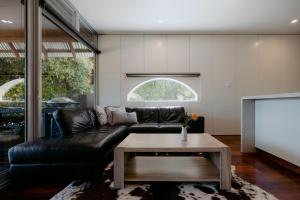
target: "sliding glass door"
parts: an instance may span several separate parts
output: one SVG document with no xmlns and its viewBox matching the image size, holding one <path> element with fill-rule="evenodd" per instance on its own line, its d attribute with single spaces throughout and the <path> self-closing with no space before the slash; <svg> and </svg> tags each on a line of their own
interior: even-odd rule
<svg viewBox="0 0 300 200">
<path fill-rule="evenodd" d="M 38 35 L 37 32 L 32 33 L 33 20 L 26 19 L 25 7 L 32 6 L 32 1 L 28 2 L 23 0 L 1 0 L 0 3 L 0 175 L 6 171 L 9 167 L 7 152 L 10 147 L 23 142 L 27 139 L 26 129 L 32 128 L 32 120 L 36 119 L 42 122 L 42 131 L 33 129 L 38 133 L 28 133 L 31 139 L 48 135 L 54 132 L 51 117 L 52 112 L 60 108 L 71 107 L 89 107 L 94 105 L 95 101 L 95 75 L 96 58 L 95 49 L 92 51 L 89 38 L 84 42 L 73 35 L 69 35 L 72 30 L 65 31 L 62 29 L 44 15 L 44 11 L 45 7 L 42 7 L 43 11 L 43 15 L 34 17 L 41 17 L 41 27 L 37 26 L 35 31 L 42 30 L 42 40 L 40 44 L 41 50 L 41 65 L 34 66 L 32 55 L 39 55 L 35 52 L 29 51 L 26 59 L 26 47 L 32 47 L 33 42 L 28 39 L 28 45 L 26 45 L 25 32 L 27 24 L 31 33 L 27 33 L 27 37 L 34 34 Z M 38 91 L 42 91 L 42 97 L 41 119 L 34 112 L 40 106 L 34 104 L 26 105 L 25 99 L 31 96 L 26 94 L 38 95 Z M 27 71 L 32 78 L 37 72 L 37 68 L 41 70 L 41 85 L 38 84 L 39 81 L 27 80 L 26 75 Z M 82 35 L 87 38 L 86 34 L 82 34 L 82 28 L 77 30 L 77 34 Z M 30 63 L 27 68 L 25 63 Z M 31 83 L 36 83 L 33 88 Z M 25 116 L 30 116 L 26 121 Z M 92 36 L 96 37 L 93 31 Z M 30 16 L 30 11 L 26 14 Z M 84 33 L 89 33 L 85 29 Z M 38 38 L 34 37 L 37 41 L 39 41 Z M 94 46 L 96 43 L 91 42 Z"/>
<path fill-rule="evenodd" d="M 86 107 L 93 106 L 95 102 L 94 84 L 95 58 L 95 54 L 82 43 L 76 40 L 56 25 L 50 20 L 47 17 L 43 16 L 42 23 L 42 109 L 43 123 L 42 128 L 43 132 L 42 136 L 47 135 L 54 134 L 53 126 L 51 124 L 51 116 L 52 112 L 60 108 L 73 107 Z"/>
<path fill-rule="evenodd" d="M 7 170 L 9 166 L 7 155 L 7 150 L 11 147 L 19 143 L 24 142 L 25 138 L 25 69 L 25 15 L 24 6 L 21 0 L 1 0 L 0 3 L 0 173 Z"/>
</svg>

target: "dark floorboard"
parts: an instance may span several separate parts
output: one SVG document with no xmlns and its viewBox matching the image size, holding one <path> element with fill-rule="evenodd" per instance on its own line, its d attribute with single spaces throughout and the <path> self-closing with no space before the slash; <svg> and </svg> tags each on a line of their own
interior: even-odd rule
<svg viewBox="0 0 300 200">
<path fill-rule="evenodd" d="M 291 200 L 300 199 L 300 175 L 297 174 L 280 166 L 273 161 L 257 154 L 240 154 L 240 136 L 216 136 L 215 137 L 231 147 L 232 151 L 232 164 L 236 166 L 236 172 L 239 176 L 248 181 L 259 186 L 269 192 L 275 195 L 277 198 L 285 200 Z M 29 199 L 33 200 L 38 199 L 48 199 L 61 190 L 69 183 L 58 183 L 38 184 L 22 185 L 16 183 L 0 192 L 0 199 Z"/>
</svg>

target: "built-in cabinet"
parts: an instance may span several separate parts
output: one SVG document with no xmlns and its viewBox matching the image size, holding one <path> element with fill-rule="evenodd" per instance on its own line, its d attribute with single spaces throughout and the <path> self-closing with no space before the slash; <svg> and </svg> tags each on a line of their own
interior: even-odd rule
<svg viewBox="0 0 300 200">
<path fill-rule="evenodd" d="M 189 45 L 189 36 L 185 35 L 170 35 L 172 36 L 167 36 L 167 71 L 170 72 L 188 72 L 190 71 L 189 60 L 189 50 L 190 52 Z"/>
<path fill-rule="evenodd" d="M 188 111 L 194 111 L 206 117 L 206 131 L 215 134 L 240 134 L 240 97 L 253 95 L 279 93 L 296 92 L 300 91 L 300 35 L 294 35 L 100 35 L 99 40 L 99 47 L 103 53 L 99 56 L 99 75 L 100 80 L 99 103 L 105 105 L 147 106 L 152 105 L 169 105 L 169 103 L 131 103 L 126 101 L 126 94 L 137 84 L 145 80 L 145 78 L 126 78 L 124 73 L 197 72 L 201 74 L 200 78 L 183 78 L 179 80 L 191 86 L 199 95 L 199 101 L 188 103 L 172 103 L 172 105 L 184 105 Z"/>
<path fill-rule="evenodd" d="M 145 39 L 145 72 L 163 72 L 167 71 L 167 56 L 166 58 L 167 52 L 167 37 L 164 35 L 147 35 L 149 36 L 145 36 L 144 41 Z"/>
<path fill-rule="evenodd" d="M 140 73 L 145 71 L 145 51 L 144 36 L 142 35 L 124 35 L 122 36 L 121 37 L 121 61 L 122 65 L 121 70 L 124 73 Z"/>
<path fill-rule="evenodd" d="M 106 105 L 121 105 L 121 87 L 120 89 L 121 81 L 120 77 L 121 71 L 121 66 L 120 68 L 121 58 L 121 43 L 120 36 L 116 35 L 111 35 L 104 37 L 100 37 L 101 50 L 103 53 L 99 57 L 99 67 L 98 74 L 100 85 L 100 91 L 98 91 L 99 96 L 98 98 L 101 104 Z"/>
</svg>

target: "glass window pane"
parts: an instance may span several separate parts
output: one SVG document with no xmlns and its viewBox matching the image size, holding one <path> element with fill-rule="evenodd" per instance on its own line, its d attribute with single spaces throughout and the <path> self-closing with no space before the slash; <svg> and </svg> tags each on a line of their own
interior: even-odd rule
<svg viewBox="0 0 300 200">
<path fill-rule="evenodd" d="M 0 78 L 0 173 L 9 168 L 7 154 L 8 149 L 13 146 L 24 141 L 25 139 L 25 96 L 25 88 L 24 84 L 25 74 L 25 44 L 24 23 L 25 25 L 24 7 L 20 0 L 2 0 L 0 3 Z"/>
<path fill-rule="evenodd" d="M 143 82 L 135 87 L 128 93 L 127 100 L 129 101 L 136 102 L 159 101 L 159 102 L 164 101 L 197 101 L 198 99 L 197 93 L 190 87 L 184 83 L 174 79 L 166 78 L 156 78 Z"/>
<path fill-rule="evenodd" d="M 42 50 L 43 48 L 42 57 L 42 94 L 43 126 L 45 131 L 44 135 L 54 134 L 51 133 L 52 129 L 50 116 L 52 112 L 60 108 L 71 107 L 89 107 L 94 105 L 95 98 L 94 91 L 94 80 L 95 58 L 95 54 L 82 43 L 77 41 L 45 17 L 43 17 Z"/>
</svg>

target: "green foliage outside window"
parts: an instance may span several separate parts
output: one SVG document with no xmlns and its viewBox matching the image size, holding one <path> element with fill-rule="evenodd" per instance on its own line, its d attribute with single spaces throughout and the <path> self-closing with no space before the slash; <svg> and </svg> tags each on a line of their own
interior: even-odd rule
<svg viewBox="0 0 300 200">
<path fill-rule="evenodd" d="M 72 97 L 89 93 L 92 89 L 91 74 L 94 66 L 94 62 L 93 58 L 82 58 L 78 59 L 68 58 L 49 58 L 42 61 L 42 99 L 46 101 L 58 96 L 64 96 L 72 98 Z M 15 78 L 24 77 L 24 59 L 6 58 L 0 58 L 1 74 L 7 74 L 0 78 L 0 85 L 1 85 Z M 22 83 L 15 86 L 8 91 L 5 95 L 5 99 L 14 101 L 19 100 L 24 100 L 25 93 L 24 90 L 24 84 Z M 14 75 L 16 74 L 21 74 L 18 76 Z"/>
<path fill-rule="evenodd" d="M 128 95 L 128 101 L 195 101 L 197 100 L 197 96 L 195 92 L 190 88 L 184 84 L 180 82 L 173 79 L 169 79 L 159 78 L 157 79 L 153 79 L 149 81 L 147 81 L 141 84 L 132 90 Z"/>
<path fill-rule="evenodd" d="M 5 95 L 5 98 L 8 100 L 19 101 L 23 101 L 25 98 L 25 88 L 23 83 L 22 83 L 20 84 L 19 84 L 10 89 Z"/>
<path fill-rule="evenodd" d="M 0 86 L 9 81 L 15 79 L 24 77 L 24 73 L 25 67 L 24 69 L 25 63 L 25 59 L 23 58 L 18 59 L 14 58 L 0 58 Z"/>
<path fill-rule="evenodd" d="M 83 95 L 89 93 L 91 89 L 91 69 L 93 66 L 92 60 L 85 58 L 80 59 L 66 58 L 51 58 L 43 61 L 42 68 L 43 73 L 42 78 L 42 82 L 43 100 L 49 100 L 55 97 L 60 96 L 64 97 L 64 96 L 72 98 L 75 95 Z"/>
</svg>

